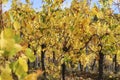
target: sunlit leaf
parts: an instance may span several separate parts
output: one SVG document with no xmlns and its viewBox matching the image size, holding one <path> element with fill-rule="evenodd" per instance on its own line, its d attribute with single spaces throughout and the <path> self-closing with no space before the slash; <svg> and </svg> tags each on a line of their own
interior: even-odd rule
<svg viewBox="0 0 120 80">
<path fill-rule="evenodd" d="M 35 57 L 33 51 L 31 49 L 27 48 L 25 52 L 26 56 L 29 58 L 30 62 L 31 62 L 35 61 Z"/>
<path fill-rule="evenodd" d="M 5 39 L 9 39 L 14 37 L 14 31 L 10 28 L 5 28 L 3 32 L 3 35 Z"/>
<path fill-rule="evenodd" d="M 21 65 L 24 71 L 27 72 L 28 71 L 28 67 L 27 62 L 25 59 L 21 58 L 18 59 L 20 60 L 18 60 L 20 65 Z"/>
<path fill-rule="evenodd" d="M 19 22 L 18 21 L 14 21 L 14 26 L 15 30 L 19 30 L 20 28 L 21 27 Z"/>
<path fill-rule="evenodd" d="M 1 80 L 13 80 L 12 76 L 10 75 L 12 74 L 11 71 L 11 70 L 8 65 L 6 67 L 2 69 L 1 78 Z"/>
<path fill-rule="evenodd" d="M 25 70 L 27 70 L 26 63 L 24 64 L 24 61 L 20 60 L 16 61 L 13 65 L 13 69 L 15 73 L 18 77 L 20 79 L 24 78 L 27 74 Z M 23 63 L 21 63 L 22 61 Z M 23 66 L 25 65 L 25 67 Z"/>
<path fill-rule="evenodd" d="M 30 74 L 26 76 L 24 80 L 37 80 L 37 79 L 43 72 L 41 70 L 37 70 L 35 74 L 35 72 Z"/>
<path fill-rule="evenodd" d="M 4 38 L 3 31 L 1 32 L 0 43 L 0 49 L 3 49 L 5 46 L 6 42 Z"/>
</svg>

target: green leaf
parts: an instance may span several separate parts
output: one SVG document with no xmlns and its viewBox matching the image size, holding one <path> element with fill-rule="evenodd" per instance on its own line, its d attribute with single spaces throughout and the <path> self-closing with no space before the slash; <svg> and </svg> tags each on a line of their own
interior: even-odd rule
<svg viewBox="0 0 120 80">
<path fill-rule="evenodd" d="M 18 52 L 22 50 L 22 46 L 18 44 L 14 44 L 10 43 L 9 45 L 5 47 L 3 55 L 6 56 L 10 57 L 14 55 Z M 11 45 L 10 46 L 10 44 L 11 44 Z"/>
<path fill-rule="evenodd" d="M 30 61 L 31 62 L 35 61 L 35 56 L 33 51 L 29 48 L 27 48 L 25 52 L 26 54 L 26 55 Z"/>
<path fill-rule="evenodd" d="M 26 62 L 24 62 L 24 59 L 19 58 L 19 60 L 12 64 L 11 63 L 11 68 L 12 66 L 13 70 L 18 77 L 20 79 L 22 79 L 28 74 L 26 73 L 28 69 L 27 66 Z M 22 62 L 23 62 L 23 63 L 22 64 Z"/>
<path fill-rule="evenodd" d="M 11 62 L 9 65 L 12 70 L 15 71 L 14 67 L 16 62 Z"/>
<path fill-rule="evenodd" d="M 9 54 L 9 51 L 4 50 L 4 52 L 3 56 L 7 56 L 8 58 Z"/>
<path fill-rule="evenodd" d="M 112 30 L 114 29 L 119 25 L 114 24 L 108 27 Z"/>
<path fill-rule="evenodd" d="M 64 55 L 64 62 L 70 62 L 71 60 L 69 56 L 70 55 L 66 55 L 65 57 Z"/>
<path fill-rule="evenodd" d="M 18 43 L 22 40 L 21 39 L 19 35 L 15 35 L 14 38 L 15 42 Z"/>
<path fill-rule="evenodd" d="M 6 41 L 4 45 L 3 43 L 4 47 L 3 50 L 5 51 L 3 55 L 6 56 L 11 56 L 15 54 L 16 50 L 14 44 L 15 46 L 15 42 L 14 39 L 6 39 L 8 40 L 4 40 Z"/>
<path fill-rule="evenodd" d="M 12 49 L 11 51 L 10 49 L 9 56 L 11 56 L 15 55 L 17 51 L 15 49 Z"/>
<path fill-rule="evenodd" d="M 71 25 L 70 30 L 73 31 L 74 29 L 73 25 L 72 27 Z"/>
</svg>

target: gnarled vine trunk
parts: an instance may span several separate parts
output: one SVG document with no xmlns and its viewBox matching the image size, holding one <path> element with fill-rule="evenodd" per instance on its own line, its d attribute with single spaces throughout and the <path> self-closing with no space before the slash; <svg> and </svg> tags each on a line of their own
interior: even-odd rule
<svg viewBox="0 0 120 80">
<path fill-rule="evenodd" d="M 92 71 L 93 71 L 96 63 L 96 59 L 94 59 L 94 61 L 91 67 Z"/>
<path fill-rule="evenodd" d="M 114 69 L 116 71 L 113 73 L 117 74 L 117 55 L 116 53 L 114 59 L 115 67 Z"/>
<path fill-rule="evenodd" d="M 99 71 L 98 80 L 103 80 L 103 63 L 104 55 L 100 50 L 99 55 Z"/>
<path fill-rule="evenodd" d="M 55 63 L 55 52 L 53 50 L 53 63 Z"/>
<path fill-rule="evenodd" d="M 45 64 L 44 64 L 45 52 L 43 51 L 41 51 L 41 67 L 44 72 L 45 70 Z M 46 77 L 46 73 L 45 72 L 43 73 L 44 77 Z"/>
<path fill-rule="evenodd" d="M 65 80 L 65 73 L 66 67 L 65 62 L 61 65 L 62 71 L 61 69 L 62 76 L 62 80 Z"/>
<path fill-rule="evenodd" d="M 41 65 L 42 71 L 44 71 L 43 75 L 46 80 L 46 76 L 45 67 L 45 60 L 44 62 L 45 56 L 45 50 L 42 50 L 46 48 L 46 44 L 42 44 L 41 47 L 42 48 L 41 53 Z"/>
</svg>

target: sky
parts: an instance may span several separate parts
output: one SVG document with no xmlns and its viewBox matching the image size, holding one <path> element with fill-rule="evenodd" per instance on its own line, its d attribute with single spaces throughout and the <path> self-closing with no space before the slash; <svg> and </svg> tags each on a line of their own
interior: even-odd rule
<svg viewBox="0 0 120 80">
<path fill-rule="evenodd" d="M 37 11 L 40 11 L 41 9 L 42 4 L 42 0 L 31 0 L 29 1 L 33 4 L 32 7 L 33 8 Z M 4 12 L 10 9 L 11 7 L 11 1 L 13 0 L 8 0 L 8 3 L 2 5 L 2 8 L 3 12 Z M 65 0 L 65 1 L 62 6 L 62 8 L 66 8 L 65 7 L 69 8 L 71 4 L 72 0 Z M 100 6 L 98 2 L 98 0 L 92 0 L 91 6 L 94 6 L 92 5 L 97 4 L 97 6 Z M 112 8 L 114 11 L 114 13 L 120 13 L 119 10 L 117 10 L 116 6 L 112 6 Z M 26 4 L 26 0 L 19 0 L 23 3 Z M 116 1 L 118 0 L 113 0 Z"/>
<path fill-rule="evenodd" d="M 33 8 L 37 11 L 39 11 L 41 8 L 42 4 L 42 0 L 31 0 L 29 1 L 33 4 L 32 7 Z M 11 1 L 13 0 L 8 0 L 8 3 L 7 3 L 3 5 L 2 4 L 2 8 L 3 12 L 4 12 L 10 9 L 11 7 Z M 62 8 L 66 7 L 70 7 L 72 0 L 67 0 L 63 3 Z M 26 0 L 19 0 L 23 3 L 26 4 Z"/>
</svg>

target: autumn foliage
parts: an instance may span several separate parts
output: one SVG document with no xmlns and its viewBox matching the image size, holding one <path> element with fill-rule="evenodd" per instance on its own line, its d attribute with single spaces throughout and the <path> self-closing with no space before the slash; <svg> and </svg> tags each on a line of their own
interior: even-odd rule
<svg viewBox="0 0 120 80">
<path fill-rule="evenodd" d="M 32 8 L 29 0 L 26 0 L 27 4 L 23 4 L 17 0 L 12 0 L 12 8 L 4 13 L 2 14 L 3 20 L 2 18 L 2 23 L 0 26 L 1 30 L 0 39 L 0 80 L 37 80 L 38 77 L 45 79 L 53 80 L 60 79 L 64 80 L 67 75 L 66 71 L 78 71 L 83 72 L 87 70 L 93 71 L 96 67 L 96 74 L 99 73 L 98 80 L 102 80 L 104 73 L 104 65 L 108 65 L 112 65 L 112 60 L 115 65 L 115 73 L 117 72 L 116 69 L 119 64 L 120 58 L 120 14 L 115 15 L 110 7 L 112 4 L 112 0 L 105 0 L 107 1 L 100 0 L 101 8 L 96 5 L 92 6 L 88 5 L 87 0 L 80 1 L 78 0 L 73 0 L 71 4 L 70 8 L 66 8 L 62 9 L 61 5 L 65 0 L 42 0 L 45 2 L 40 12 L 37 12 Z M 105 63 L 105 58 L 108 62 Z M 114 56 L 117 56 L 113 59 L 113 58 Z M 111 60 L 111 63 L 107 63 L 110 62 Z M 5 1 L 7 0 L 2 0 Z"/>
</svg>

